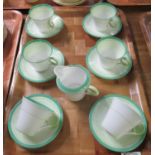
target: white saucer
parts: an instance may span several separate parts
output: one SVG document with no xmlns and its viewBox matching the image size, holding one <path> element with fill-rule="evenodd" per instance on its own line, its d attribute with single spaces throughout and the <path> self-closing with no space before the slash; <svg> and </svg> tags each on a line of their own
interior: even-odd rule
<svg viewBox="0 0 155 155">
<path fill-rule="evenodd" d="M 131 69 L 132 67 L 132 60 L 130 56 L 129 55 L 125 58 L 127 58 L 129 62 L 129 65 L 127 66 L 121 65 L 123 64 L 119 64 L 112 70 L 108 70 L 104 68 L 101 66 L 99 58 L 95 47 L 92 47 L 87 54 L 86 58 L 86 62 L 87 66 L 91 72 L 95 74 L 97 76 L 104 79 L 111 80 L 119 79 L 127 75 Z"/>
<path fill-rule="evenodd" d="M 48 70 L 43 72 L 39 72 L 35 71 L 33 67 L 32 68 L 31 64 L 26 61 L 21 57 L 19 61 L 18 68 L 18 70 L 21 76 L 25 79 L 31 82 L 40 83 L 49 81 L 55 78 L 55 75 L 53 71 L 53 67 L 49 68 Z M 64 65 L 65 59 L 64 61 L 64 56 L 61 51 L 60 51 L 56 48 L 54 48 L 52 56 L 57 60 L 58 60 L 58 64 L 60 65 Z"/>
<path fill-rule="evenodd" d="M 47 33 L 43 33 L 39 31 L 41 30 L 39 30 L 37 25 L 35 24 L 33 20 L 29 19 L 26 21 L 26 23 L 25 27 L 26 31 L 28 34 L 29 35 L 32 37 L 37 38 L 47 38 L 52 37 L 59 33 L 63 28 L 64 24 L 63 19 L 57 15 L 54 15 L 53 18 L 54 26 L 55 24 L 54 28 L 53 28 L 49 26 L 49 32 Z"/>
<path fill-rule="evenodd" d="M 105 33 L 107 32 L 101 32 L 97 30 L 93 19 L 91 15 L 89 14 L 85 16 L 82 23 L 83 28 L 85 32 L 94 37 L 97 37 L 98 38 L 112 36 L 118 34 L 120 32 L 122 28 L 122 23 L 120 18 L 119 17 L 115 17 L 114 21 L 115 20 L 117 24 L 115 29 L 111 32 L 109 33 L 110 32 Z"/>
<path fill-rule="evenodd" d="M 52 1 L 60 5 L 70 6 L 74 6 L 79 5 L 85 2 L 87 0 L 77 0 L 76 2 L 72 2 L 68 3 L 70 2 L 66 3 L 68 2 L 63 2 L 60 0 L 54 0 Z"/>
</svg>

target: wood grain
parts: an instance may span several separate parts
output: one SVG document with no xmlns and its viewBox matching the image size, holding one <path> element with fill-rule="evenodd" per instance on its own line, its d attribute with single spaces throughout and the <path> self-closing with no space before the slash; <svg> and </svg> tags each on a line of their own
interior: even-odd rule
<svg viewBox="0 0 155 155">
<path fill-rule="evenodd" d="M 22 46 L 29 40 L 33 40 L 23 30 L 22 34 L 22 38 L 20 44 L 20 48 L 13 76 L 13 78 L 7 104 L 5 108 L 4 131 L 4 151 L 5 155 L 38 155 L 36 154 L 45 155 L 109 155 L 113 155 L 118 154 L 112 152 L 101 146 L 99 144 L 93 137 L 90 131 L 89 126 L 88 118 L 91 106 L 102 96 L 111 93 L 116 93 L 129 96 L 132 99 L 141 107 L 145 114 L 148 122 L 148 133 L 146 138 L 143 143 L 137 150 L 142 152 L 142 155 L 150 155 L 151 150 L 150 147 L 150 136 L 151 132 L 150 125 L 151 122 L 150 117 L 150 113 L 144 90 L 141 79 L 138 62 L 136 57 L 128 24 L 124 13 L 120 10 L 120 15 L 123 22 L 123 29 L 119 37 L 123 39 L 126 42 L 133 60 L 134 66 L 128 76 L 125 77 L 119 80 L 109 81 L 98 78 L 91 73 L 92 80 L 92 84 L 96 86 L 100 91 L 100 96 L 94 97 L 86 96 L 82 101 L 75 103 L 69 101 L 63 93 L 59 91 L 55 84 L 55 80 L 46 83 L 38 84 L 31 83 L 23 79 L 19 74 L 17 68 L 18 61 L 20 56 Z M 16 103 L 24 95 L 30 95 L 36 93 L 41 93 L 50 95 L 57 99 L 64 111 L 64 121 L 62 130 L 56 140 L 45 147 L 37 150 L 28 150 L 21 148 L 17 145 L 14 142 L 10 137 L 7 128 L 7 123 L 9 114 L 11 109 Z M 63 8 L 57 7 L 55 9 L 58 15 L 60 15 L 64 20 L 65 26 L 61 33 L 56 36 L 52 38 L 48 39 L 52 44 L 58 48 L 64 53 L 66 60 L 66 64 L 81 64 L 86 67 L 85 58 L 87 52 L 91 47 L 95 45 L 96 39 L 93 38 L 86 34 L 82 28 L 81 23 L 83 18 L 88 12 L 89 8 L 85 7 L 81 7 L 71 8 L 67 7 Z"/>
<path fill-rule="evenodd" d="M 19 0 L 21 1 L 13 0 L 5 0 L 4 5 L 4 9 L 30 9 L 33 5 L 42 4 L 44 3 L 49 4 L 53 6 L 59 5 L 55 3 L 51 0 L 40 0 L 36 2 L 32 3 L 27 3 L 26 0 Z M 80 6 L 91 5 L 95 3 L 99 2 L 99 0 L 86 0 L 84 3 L 80 4 Z"/>
<path fill-rule="evenodd" d="M 139 23 L 141 27 L 143 34 L 144 37 L 148 48 L 149 50 L 149 54 L 151 54 L 151 12 L 146 12 L 143 14 L 142 15 L 140 19 Z"/>
<path fill-rule="evenodd" d="M 122 6 L 136 6 L 147 5 L 151 5 L 151 0 L 106 0 L 109 2 L 115 5 Z"/>
<path fill-rule="evenodd" d="M 7 38 L 6 39 L 3 45 L 3 84 L 4 104 L 6 101 L 7 97 L 9 89 L 9 88 L 11 81 L 12 73 L 14 66 L 14 64 L 17 52 L 18 42 L 19 41 L 22 24 L 23 18 L 21 13 L 17 11 L 4 11 L 4 22 L 7 28 L 8 32 Z"/>
</svg>

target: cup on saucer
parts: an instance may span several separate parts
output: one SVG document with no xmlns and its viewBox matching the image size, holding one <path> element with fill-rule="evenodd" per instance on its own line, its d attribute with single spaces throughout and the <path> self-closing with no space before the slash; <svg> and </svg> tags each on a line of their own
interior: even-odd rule
<svg viewBox="0 0 155 155">
<path fill-rule="evenodd" d="M 25 61 L 27 61 L 33 67 L 35 71 L 39 72 L 43 72 L 49 69 L 50 66 L 51 68 L 57 65 L 58 64 L 58 60 L 57 60 L 52 56 L 54 47 L 48 42 L 49 41 L 39 39 L 37 40 L 33 40 L 26 43 L 22 50 L 22 55 Z"/>
<path fill-rule="evenodd" d="M 124 66 L 128 66 L 129 65 L 129 61 L 128 61 L 127 57 L 129 54 L 128 49 L 125 43 L 120 39 L 116 37 L 108 37 L 101 39 L 97 41 L 96 46 L 96 50 L 99 58 L 100 64 L 101 64 L 103 68 L 108 69 L 112 69 L 116 66 L 120 64 Z"/>
<path fill-rule="evenodd" d="M 33 136 L 42 130 L 44 130 L 48 128 L 52 128 L 56 126 L 57 122 L 57 118 L 54 112 L 49 109 L 45 106 L 44 106 L 38 102 L 32 99 L 27 97 L 23 97 L 22 102 L 20 107 L 20 111 L 18 117 L 16 125 L 16 129 L 22 133 L 29 136 Z"/>
<path fill-rule="evenodd" d="M 38 29 L 39 29 L 39 31 L 43 33 L 48 33 L 49 31 L 49 25 L 50 27 L 50 28 L 54 28 L 55 24 L 54 26 L 53 18 L 54 14 L 54 10 L 51 5 L 45 4 L 38 4 L 40 5 L 36 5 L 32 7 L 29 11 L 29 16 L 32 21 L 36 24 Z"/>
<path fill-rule="evenodd" d="M 93 18 L 94 22 L 95 25 L 98 31 L 103 32 L 109 32 L 113 30 L 114 28 L 115 30 L 116 24 L 114 19 L 117 17 L 117 10 L 112 4 L 104 2 L 101 3 L 98 3 L 92 6 L 90 10 L 90 13 Z"/>
</svg>

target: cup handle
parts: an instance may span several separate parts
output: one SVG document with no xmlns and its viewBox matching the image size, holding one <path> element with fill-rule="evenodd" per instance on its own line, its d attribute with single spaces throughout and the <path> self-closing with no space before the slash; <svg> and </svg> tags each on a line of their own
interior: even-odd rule
<svg viewBox="0 0 155 155">
<path fill-rule="evenodd" d="M 129 64 L 129 62 L 127 58 L 125 57 L 124 57 L 120 59 L 120 63 L 124 65 L 124 66 L 128 66 Z"/>
<path fill-rule="evenodd" d="M 58 63 L 58 62 L 55 58 L 51 56 L 49 59 L 50 61 L 53 65 L 57 65 Z"/>
<path fill-rule="evenodd" d="M 49 24 L 53 29 L 55 25 L 53 21 L 53 17 L 52 16 L 49 20 Z"/>
<path fill-rule="evenodd" d="M 145 130 L 144 126 L 144 125 L 142 124 L 138 125 L 138 126 L 133 129 L 134 130 L 124 135 L 135 135 L 136 136 L 144 134 Z M 140 131 L 136 131 L 136 128 L 143 126 L 141 127 L 143 127 Z"/>
<path fill-rule="evenodd" d="M 114 20 L 114 17 L 112 18 L 108 21 L 108 25 L 112 28 L 115 28 L 116 26 L 116 24 Z"/>
<path fill-rule="evenodd" d="M 95 86 L 91 85 L 90 85 L 86 91 L 86 95 L 87 94 L 91 96 L 98 96 L 99 95 L 99 91 Z"/>
</svg>

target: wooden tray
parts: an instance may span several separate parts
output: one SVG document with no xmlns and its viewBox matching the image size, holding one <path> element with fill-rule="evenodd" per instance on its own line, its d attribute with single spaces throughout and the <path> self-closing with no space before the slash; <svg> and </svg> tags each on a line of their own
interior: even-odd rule
<svg viewBox="0 0 155 155">
<path fill-rule="evenodd" d="M 115 5 L 122 6 L 134 6 L 147 5 L 151 5 L 151 0 L 106 0 L 109 2 Z"/>
<path fill-rule="evenodd" d="M 4 127 L 4 151 L 5 155 L 13 155 L 17 154 L 34 155 L 36 154 L 49 155 L 113 155 L 118 154 L 112 152 L 101 146 L 99 144 L 93 137 L 90 131 L 89 126 L 88 117 L 91 107 L 97 99 L 104 95 L 111 93 L 116 93 L 129 96 L 132 99 L 142 108 L 145 113 L 148 123 L 148 133 L 146 138 L 143 144 L 137 150 L 142 152 L 145 155 L 150 155 L 151 150 L 150 137 L 151 132 L 150 131 L 150 113 L 144 91 L 140 76 L 139 68 L 133 45 L 132 40 L 130 33 L 128 24 L 124 13 L 120 10 L 120 15 L 122 19 L 124 27 L 119 37 L 123 39 L 127 43 L 128 47 L 133 59 L 134 66 L 132 70 L 127 77 L 117 80 L 113 81 L 109 81 L 98 78 L 91 73 L 92 83 L 99 89 L 101 93 L 99 97 L 94 97 L 86 96 L 85 99 L 77 103 L 73 103 L 67 99 L 63 93 L 59 91 L 56 85 L 55 80 L 45 83 L 39 84 L 35 84 L 24 80 L 19 74 L 17 69 L 17 65 L 20 55 L 22 46 L 29 40 L 33 39 L 29 35 L 28 37 L 24 30 L 22 33 L 22 39 L 20 44 L 20 48 L 16 65 L 14 72 L 13 79 L 7 104 L 5 108 Z M 7 128 L 7 123 L 10 111 L 17 101 L 21 99 L 23 95 L 35 94 L 36 93 L 41 93 L 50 95 L 56 98 L 61 105 L 64 111 L 64 119 L 63 126 L 62 130 L 54 142 L 51 143 L 47 146 L 38 150 L 34 150 L 32 151 L 21 148 L 17 145 L 14 142 L 10 137 Z M 88 12 L 89 8 L 85 7 L 68 8 L 68 7 L 63 8 L 58 7 L 54 9 L 64 20 L 65 26 L 61 33 L 54 37 L 48 40 L 55 46 L 61 50 L 65 55 L 66 60 L 66 64 L 81 64 L 86 67 L 85 59 L 86 53 L 91 47 L 95 45 L 96 40 L 85 33 L 81 25 L 83 18 Z"/>
<path fill-rule="evenodd" d="M 141 17 L 140 22 L 139 22 L 144 36 L 146 43 L 150 52 L 151 55 L 151 13 L 149 12 L 144 13 Z"/>
<path fill-rule="evenodd" d="M 5 0 L 4 5 L 4 9 L 30 9 L 33 5 L 46 3 L 51 5 L 55 5 L 54 6 L 58 4 L 55 3 L 51 0 L 40 0 L 36 2 L 32 3 L 27 3 L 26 0 L 18 0 L 20 1 L 14 0 Z M 99 2 L 99 0 L 86 0 L 85 2 L 80 5 L 91 5 L 95 3 Z"/>
<path fill-rule="evenodd" d="M 4 14 L 4 23 L 5 23 L 8 30 L 8 34 L 6 39 L 3 45 L 3 81 L 4 99 L 4 103 L 5 103 L 8 93 L 9 89 L 10 81 L 11 83 L 12 72 L 14 67 L 14 63 L 16 56 L 18 44 L 19 39 L 22 25 L 23 17 L 21 13 L 17 11 L 6 11 L 5 9 Z"/>
</svg>

